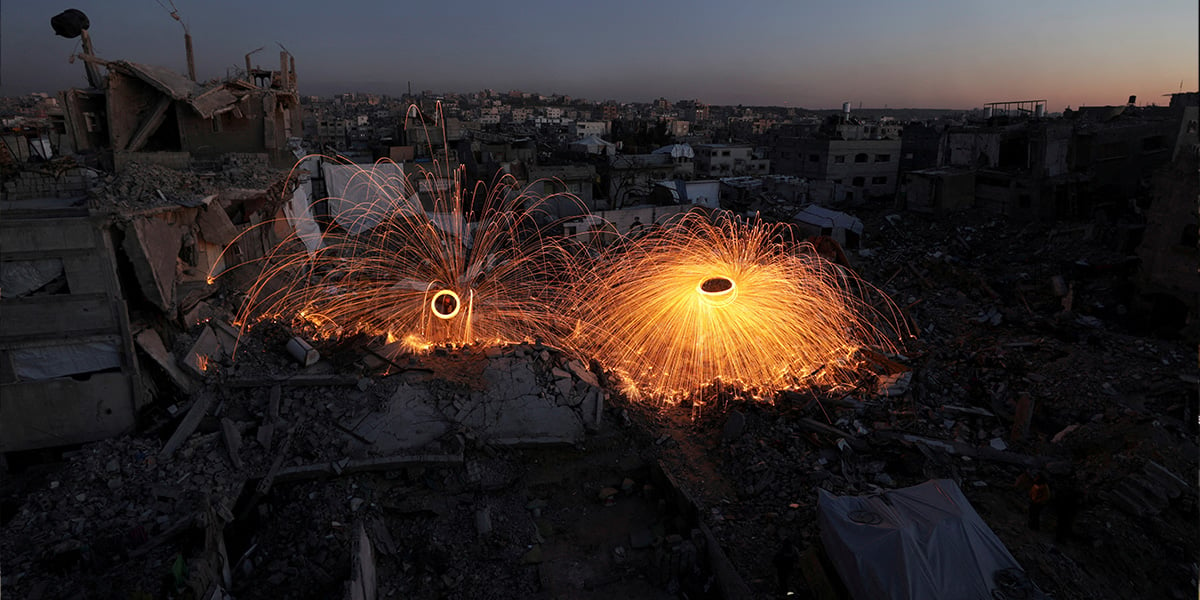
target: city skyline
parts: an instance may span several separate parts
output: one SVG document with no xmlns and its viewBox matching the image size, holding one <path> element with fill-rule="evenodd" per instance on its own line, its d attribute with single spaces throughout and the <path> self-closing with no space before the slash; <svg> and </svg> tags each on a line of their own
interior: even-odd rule
<svg viewBox="0 0 1200 600">
<path fill-rule="evenodd" d="M 276 68 L 280 44 L 295 56 L 301 94 L 326 95 L 340 92 L 403 93 L 411 82 L 413 91 L 464 92 L 511 89 L 622 102 L 698 99 L 710 104 L 837 108 L 844 101 L 868 107 L 969 109 L 994 101 L 1045 98 L 1049 112 L 1082 105 L 1121 104 L 1131 94 L 1142 104 L 1166 104 L 1163 94 L 1197 89 L 1197 6 L 1193 3 L 1159 2 L 1150 7 L 1113 3 L 1060 2 L 1048 7 L 1032 3 L 969 7 L 939 2 L 900 7 L 865 1 L 802 7 L 743 5 L 735 9 L 709 2 L 642 7 L 620 0 L 585 12 L 567 3 L 525 2 L 519 6 L 469 2 L 421 7 L 365 2 L 352 9 L 313 2 L 238 7 L 229 2 L 194 3 L 181 0 L 174 5 L 193 36 L 197 74 L 203 80 L 222 77 L 244 63 L 243 54 L 263 46 L 254 63 Z M 0 96 L 86 86 L 81 62 L 68 62 L 80 42 L 54 36 L 48 19 L 68 7 L 88 13 L 97 56 L 160 65 L 186 73 L 182 28 L 156 0 L 127 0 L 43 6 L 0 6 Z"/>
</svg>

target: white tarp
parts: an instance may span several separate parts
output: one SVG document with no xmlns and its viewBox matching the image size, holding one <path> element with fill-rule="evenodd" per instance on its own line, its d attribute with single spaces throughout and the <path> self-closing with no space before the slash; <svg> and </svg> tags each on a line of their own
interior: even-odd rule
<svg viewBox="0 0 1200 600">
<path fill-rule="evenodd" d="M 407 183 L 401 165 L 389 162 L 382 162 L 371 165 L 353 165 L 325 162 L 321 165 L 326 187 L 330 212 L 339 225 L 352 235 L 367 231 L 379 224 L 384 217 L 408 202 L 420 206 L 416 193 Z"/>
<path fill-rule="evenodd" d="M 794 221 L 805 223 L 824 228 L 840 229 L 862 235 L 863 227 L 862 221 L 852 215 L 832 210 L 816 205 L 809 205 L 802 210 L 793 217 Z"/>
<path fill-rule="evenodd" d="M 0 297 L 7 298 L 16 298 L 40 289 L 63 274 L 64 268 L 62 260 L 57 258 L 22 261 L 6 261 L 0 262 Z"/>
<path fill-rule="evenodd" d="M 670 154 L 674 158 L 694 158 L 695 154 L 693 148 L 687 144 L 672 144 L 674 145 L 665 146 L 657 149 L 652 152 L 654 154 Z"/>
<path fill-rule="evenodd" d="M 1024 575 L 1018 563 L 966 499 L 952 480 L 932 480 L 919 485 L 870 496 L 835 496 L 819 488 L 817 512 L 821 539 L 843 582 L 855 600 L 992 600 L 994 589 L 1006 594 L 1019 586 L 1029 599 L 1044 597 Z"/>
<path fill-rule="evenodd" d="M 284 207 L 284 212 L 289 224 L 295 231 L 298 237 L 304 244 L 310 255 L 322 246 L 320 229 L 311 215 L 309 201 L 309 195 L 304 185 L 297 187 L 291 200 Z"/>
<path fill-rule="evenodd" d="M 121 354 L 119 344 L 115 339 L 109 339 L 49 346 L 13 349 L 9 351 L 15 374 L 19 379 L 36 381 L 119 368 L 121 364 Z"/>
<path fill-rule="evenodd" d="M 582 151 L 591 154 L 615 154 L 616 148 L 615 144 L 608 142 L 593 134 L 570 143 L 569 146 L 573 151 Z"/>
</svg>

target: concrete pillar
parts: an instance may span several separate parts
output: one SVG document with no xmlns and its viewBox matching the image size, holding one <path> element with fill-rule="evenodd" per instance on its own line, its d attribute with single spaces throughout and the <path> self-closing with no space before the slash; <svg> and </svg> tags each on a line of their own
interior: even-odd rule
<svg viewBox="0 0 1200 600">
<path fill-rule="evenodd" d="M 85 60 L 85 70 L 89 84 L 93 88 L 100 89 L 102 81 L 98 68 L 90 61 Z M 95 57 L 94 50 L 89 33 L 86 29 L 81 31 L 81 38 L 83 53 L 89 57 Z"/>
<path fill-rule="evenodd" d="M 285 90 L 289 88 L 289 67 L 288 54 L 284 51 L 280 51 L 280 87 Z"/>
<path fill-rule="evenodd" d="M 195 69 L 192 37 L 185 30 L 185 45 L 187 66 L 189 79 L 194 82 L 197 81 Z"/>
</svg>

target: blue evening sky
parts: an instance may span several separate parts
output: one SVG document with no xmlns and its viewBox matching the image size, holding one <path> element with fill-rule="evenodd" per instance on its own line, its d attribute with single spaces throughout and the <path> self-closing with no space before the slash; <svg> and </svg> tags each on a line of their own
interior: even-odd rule
<svg viewBox="0 0 1200 600">
<path fill-rule="evenodd" d="M 697 99 L 714 104 L 769 104 L 832 109 L 846 100 L 869 107 L 969 108 L 996 101 L 1046 98 L 1052 112 L 1070 106 L 1123 103 L 1133 93 L 1141 103 L 1164 102 L 1163 93 L 1198 89 L 1198 3 L 1194 0 L 1072 0 L 991 2 L 926 0 L 768 1 L 658 0 L 459 2 L 309 1 L 276 2 L 175 0 L 175 5 L 192 31 L 199 77 L 212 79 L 244 64 L 243 54 L 264 45 L 253 61 L 265 67 L 278 65 L 279 42 L 295 54 L 301 93 L 322 95 L 343 91 L 402 93 L 410 80 L 415 91 L 521 90 L 624 101 Z M 73 0 L 64 3 L 7 0 L 0 5 L 0 96 L 86 85 L 81 62 L 68 63 L 79 42 L 54 36 L 48 19 L 65 8 L 79 8 L 89 15 L 98 56 L 160 65 L 186 72 L 182 29 L 156 0 Z"/>
</svg>

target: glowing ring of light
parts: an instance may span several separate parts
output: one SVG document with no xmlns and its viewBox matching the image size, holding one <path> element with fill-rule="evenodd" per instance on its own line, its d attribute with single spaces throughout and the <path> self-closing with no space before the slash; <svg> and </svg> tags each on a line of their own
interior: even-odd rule
<svg viewBox="0 0 1200 600">
<path fill-rule="evenodd" d="M 433 297 L 430 303 L 430 308 L 433 315 L 441 319 L 446 320 L 452 319 L 459 313 L 462 304 L 458 295 L 453 290 L 439 290 Z M 453 311 L 448 314 L 441 312 L 438 307 L 438 300 L 444 297 L 450 297 L 454 303 Z"/>
<path fill-rule="evenodd" d="M 736 284 L 732 279 L 722 276 L 714 276 L 703 280 L 697 285 L 696 292 L 706 301 L 717 306 L 723 306 L 728 304 L 736 298 L 737 292 Z"/>
</svg>

